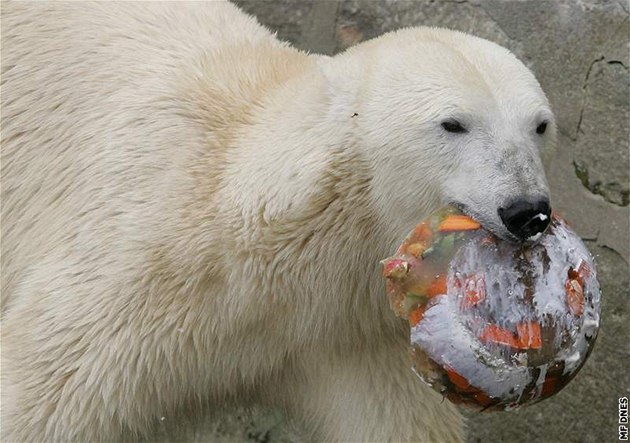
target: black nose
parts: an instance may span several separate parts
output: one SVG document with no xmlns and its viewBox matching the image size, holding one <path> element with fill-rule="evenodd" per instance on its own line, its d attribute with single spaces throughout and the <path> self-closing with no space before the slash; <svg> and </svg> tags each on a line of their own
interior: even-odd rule
<svg viewBox="0 0 630 443">
<path fill-rule="evenodd" d="M 508 231 L 520 239 L 524 240 L 537 234 L 544 231 L 550 223 L 550 219 L 551 211 L 548 199 L 545 198 L 536 200 L 518 199 L 505 208 L 499 208 L 498 213 L 505 226 L 507 227 Z"/>
</svg>

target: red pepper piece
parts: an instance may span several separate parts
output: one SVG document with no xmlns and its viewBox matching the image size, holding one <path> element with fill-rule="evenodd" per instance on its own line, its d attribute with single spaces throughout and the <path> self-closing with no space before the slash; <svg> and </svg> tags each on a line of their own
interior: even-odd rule
<svg viewBox="0 0 630 443">
<path fill-rule="evenodd" d="M 541 392 L 541 397 L 547 397 L 557 392 L 558 384 L 558 378 L 554 376 L 547 376 L 545 379 Z"/>
<path fill-rule="evenodd" d="M 583 315 L 584 309 L 584 304 L 585 302 L 583 288 L 579 281 L 575 279 L 568 279 L 565 284 L 565 290 L 567 297 L 567 302 L 570 310 L 574 315 L 579 316 Z"/>
<path fill-rule="evenodd" d="M 383 261 L 384 266 L 383 271 L 384 276 L 387 278 L 399 279 L 403 277 L 408 273 L 409 269 L 409 262 L 402 259 L 395 258 Z"/>
<path fill-rule="evenodd" d="M 484 275 L 478 275 L 474 274 L 465 278 L 464 285 L 464 304 L 466 308 L 470 308 L 476 305 L 482 301 L 486 299 L 486 287 Z"/>
</svg>

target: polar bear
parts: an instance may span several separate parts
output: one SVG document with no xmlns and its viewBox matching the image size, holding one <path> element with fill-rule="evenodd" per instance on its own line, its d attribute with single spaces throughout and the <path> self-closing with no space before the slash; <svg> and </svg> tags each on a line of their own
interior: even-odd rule
<svg viewBox="0 0 630 443">
<path fill-rule="evenodd" d="M 284 409 L 318 441 L 462 441 L 464 424 L 458 410 L 420 382 L 410 369 L 407 353 L 408 327 L 389 310 L 379 263 L 428 212 L 447 202 L 457 204 L 499 235 L 516 241 L 545 228 L 528 222 L 534 212 L 548 210 L 548 191 L 543 164 L 553 150 L 556 129 L 551 108 L 533 74 L 508 51 L 483 39 L 445 29 L 411 28 L 392 32 L 333 57 L 304 53 L 290 47 L 230 3 L 130 3 L 2 4 L 2 441 L 87 441 L 133 439 L 149 435 L 160 417 L 232 401 L 256 402 Z"/>
</svg>

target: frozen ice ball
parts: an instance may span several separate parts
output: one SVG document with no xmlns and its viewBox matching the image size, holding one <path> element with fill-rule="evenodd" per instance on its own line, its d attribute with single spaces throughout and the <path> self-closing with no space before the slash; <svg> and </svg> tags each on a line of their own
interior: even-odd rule
<svg viewBox="0 0 630 443">
<path fill-rule="evenodd" d="M 451 401 L 485 410 L 505 410 L 536 402 L 555 394 L 573 378 L 591 351 L 598 331 L 600 312 L 600 290 L 592 257 L 581 240 L 560 217 L 554 215 L 547 231 L 533 242 L 517 243 L 501 240 L 455 208 L 449 206 L 434 213 L 411 232 L 393 257 L 383 261 L 388 293 L 392 309 L 410 322 L 413 369 L 423 380 Z"/>
</svg>

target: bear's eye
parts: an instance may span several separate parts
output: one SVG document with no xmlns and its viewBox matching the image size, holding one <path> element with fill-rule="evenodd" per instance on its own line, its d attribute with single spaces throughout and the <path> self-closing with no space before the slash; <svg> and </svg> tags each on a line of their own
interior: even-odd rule
<svg viewBox="0 0 630 443">
<path fill-rule="evenodd" d="M 466 128 L 459 122 L 455 120 L 447 120 L 441 123 L 441 125 L 445 131 L 452 133 L 463 133 L 467 132 Z"/>
<path fill-rule="evenodd" d="M 536 128 L 536 133 L 540 135 L 544 134 L 546 130 L 548 122 L 544 121 L 543 122 L 539 124 Z"/>
</svg>

